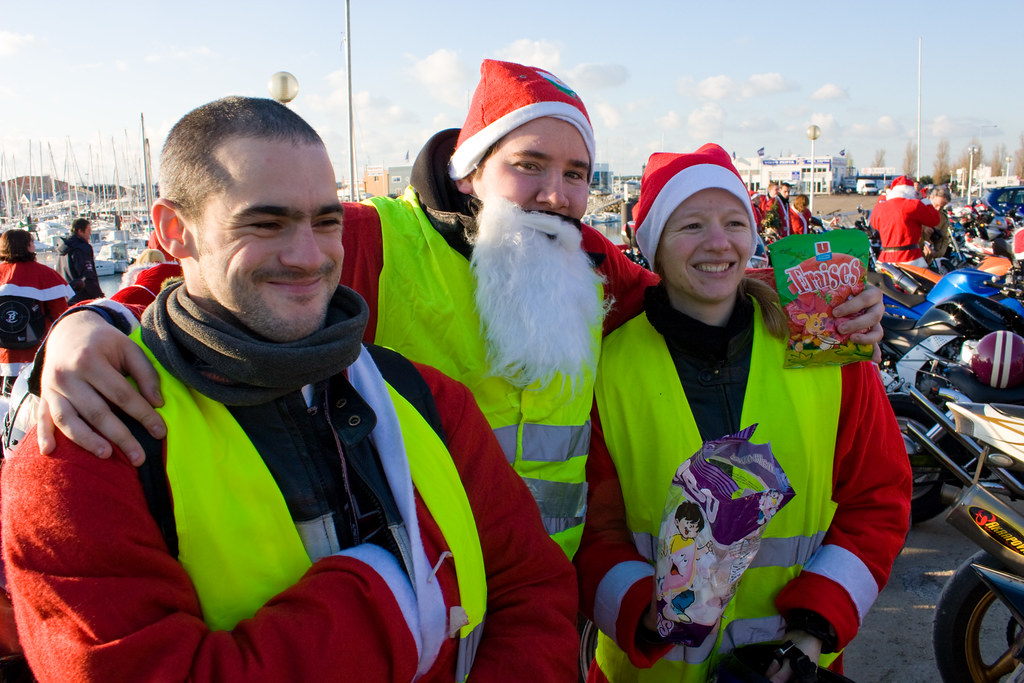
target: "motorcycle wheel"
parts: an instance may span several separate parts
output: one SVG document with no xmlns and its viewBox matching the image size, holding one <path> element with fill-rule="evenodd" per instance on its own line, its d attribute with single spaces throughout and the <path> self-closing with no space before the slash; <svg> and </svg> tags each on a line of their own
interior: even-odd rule
<svg viewBox="0 0 1024 683">
<path fill-rule="evenodd" d="M 947 507 L 941 500 L 941 484 L 951 481 L 951 477 L 940 464 L 911 437 L 907 429 L 908 423 L 914 423 L 921 431 L 926 432 L 934 423 L 923 409 L 918 406 L 910 396 L 894 394 L 888 397 L 903 435 L 904 443 L 912 469 L 913 485 L 911 504 L 911 520 L 913 524 L 921 523 L 938 515 Z M 951 436 L 943 435 L 936 443 L 948 453 L 959 450 L 959 446 Z"/>
<path fill-rule="evenodd" d="M 579 636 L 579 649 L 578 653 L 579 675 L 578 679 L 579 683 L 584 683 L 587 679 L 590 666 L 595 654 L 597 645 L 599 631 L 595 624 L 581 615 L 578 615 L 577 622 L 577 628 Z"/>
<path fill-rule="evenodd" d="M 1013 672 L 1018 663 L 1011 653 L 1012 645 L 1021 627 L 1006 608 L 987 587 L 970 565 L 973 563 L 1004 571 L 1003 563 L 982 550 L 972 556 L 960 566 L 947 582 L 937 602 L 933 625 L 933 648 L 937 667 L 944 683 L 995 682 Z"/>
</svg>

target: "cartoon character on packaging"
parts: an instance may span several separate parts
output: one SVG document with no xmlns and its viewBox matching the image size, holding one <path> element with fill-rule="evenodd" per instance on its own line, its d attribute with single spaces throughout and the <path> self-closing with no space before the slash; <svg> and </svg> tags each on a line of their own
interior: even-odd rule
<svg viewBox="0 0 1024 683">
<path fill-rule="evenodd" d="M 670 564 L 661 583 L 659 593 L 665 604 L 661 615 L 670 622 L 690 624 L 691 620 L 684 611 L 694 602 L 694 593 L 692 588 L 696 565 L 701 556 L 710 551 L 710 543 L 698 546 L 697 537 L 705 525 L 704 517 L 699 505 L 690 501 L 685 501 L 678 506 L 675 515 L 675 525 L 677 532 L 668 539 L 668 551 L 663 560 Z M 662 622 L 667 627 L 671 626 Z"/>
<path fill-rule="evenodd" d="M 783 494 L 779 491 L 774 489 L 770 489 L 762 493 L 759 502 L 758 525 L 765 525 L 777 513 L 783 502 Z"/>
</svg>

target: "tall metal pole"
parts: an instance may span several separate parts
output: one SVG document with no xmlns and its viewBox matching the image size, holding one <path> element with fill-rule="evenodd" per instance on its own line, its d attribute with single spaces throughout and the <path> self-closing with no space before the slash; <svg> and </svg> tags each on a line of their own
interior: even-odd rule
<svg viewBox="0 0 1024 683">
<path fill-rule="evenodd" d="M 353 102 L 352 81 L 351 42 L 350 0 L 345 0 L 345 7 L 346 25 L 345 35 L 348 99 L 348 106 L 350 153 L 350 201 L 355 202 L 357 198 L 356 189 L 356 169 L 355 156 Z"/>
<path fill-rule="evenodd" d="M 152 195 L 153 191 L 151 162 L 150 151 L 150 144 L 145 131 L 144 114 L 140 114 L 140 119 L 143 144 L 143 157 L 144 175 L 145 191 L 144 193 L 147 215 L 152 207 L 154 199 Z"/>
<path fill-rule="evenodd" d="M 918 85 L 917 102 L 917 148 L 916 169 L 915 176 L 918 181 L 922 175 L 921 168 L 921 83 L 922 61 L 922 40 L 919 36 L 918 57 Z"/>
<path fill-rule="evenodd" d="M 813 217 L 814 207 L 814 202 L 815 190 L 814 186 L 815 176 L 815 140 L 820 136 L 821 130 L 819 126 L 812 124 L 806 130 L 806 135 L 811 141 L 811 155 L 810 176 L 809 199 L 809 209 Z"/>
<path fill-rule="evenodd" d="M 814 185 L 815 177 L 815 139 L 811 138 L 811 178 L 809 196 L 809 209 L 813 217 L 814 209 L 814 203 L 815 189 Z"/>
<path fill-rule="evenodd" d="M 976 146 L 972 145 L 969 148 L 969 172 L 968 176 L 966 200 L 968 204 L 970 203 L 973 173 L 973 158 L 977 148 Z"/>
</svg>

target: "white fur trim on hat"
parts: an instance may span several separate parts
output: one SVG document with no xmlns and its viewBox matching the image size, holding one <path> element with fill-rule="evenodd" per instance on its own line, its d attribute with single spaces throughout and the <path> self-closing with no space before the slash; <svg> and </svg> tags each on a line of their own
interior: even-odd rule
<svg viewBox="0 0 1024 683">
<path fill-rule="evenodd" d="M 553 101 L 546 101 L 531 104 L 512 111 L 496 120 L 462 142 L 453 155 L 449 167 L 449 175 L 454 180 L 459 180 L 469 175 L 477 166 L 488 149 L 509 133 L 523 125 L 539 118 L 550 117 L 565 121 L 573 125 L 580 133 L 588 150 L 590 166 L 590 175 L 592 175 L 595 161 L 595 139 L 592 126 L 580 109 L 565 102 Z"/>
<path fill-rule="evenodd" d="M 899 198 L 906 199 L 918 199 L 918 193 L 912 185 L 897 185 L 886 190 L 886 198 L 889 199 Z"/>
<path fill-rule="evenodd" d="M 748 191 L 745 185 L 733 171 L 716 164 L 698 164 L 684 169 L 668 180 L 659 192 L 641 225 L 636 226 L 636 238 L 639 248 L 648 261 L 653 270 L 655 266 L 655 256 L 662 232 L 669 217 L 684 201 L 701 190 L 713 188 L 724 189 L 737 197 L 745 208 L 750 222 L 752 236 L 749 256 L 753 255 L 756 246 L 757 222 L 754 216 Z"/>
</svg>

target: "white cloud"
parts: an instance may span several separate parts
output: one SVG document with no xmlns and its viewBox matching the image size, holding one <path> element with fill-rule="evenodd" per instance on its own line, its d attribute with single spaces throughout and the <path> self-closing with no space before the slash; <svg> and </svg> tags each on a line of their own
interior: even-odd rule
<svg viewBox="0 0 1024 683">
<path fill-rule="evenodd" d="M 582 64 L 568 71 L 565 77 L 566 82 L 573 88 L 586 89 L 594 89 L 615 87 L 627 82 L 629 75 L 628 71 L 624 66 L 612 64 Z"/>
<path fill-rule="evenodd" d="M 383 130 L 389 126 L 419 122 L 416 114 L 396 104 L 386 97 L 374 95 L 367 91 L 360 91 L 353 94 L 353 107 L 357 124 Z M 304 103 L 310 110 L 343 120 L 347 120 L 348 111 L 347 88 L 343 85 L 334 89 L 326 96 L 311 94 L 306 97 Z"/>
<path fill-rule="evenodd" d="M 614 129 L 621 125 L 623 120 L 622 116 L 618 109 L 612 105 L 605 102 L 599 103 L 591 110 L 599 116 L 604 127 L 610 129 Z"/>
<path fill-rule="evenodd" d="M 780 93 L 795 90 L 798 86 L 787 81 L 778 73 L 753 74 L 741 87 L 741 95 L 743 99 L 748 99 L 754 97 L 763 95 Z"/>
<path fill-rule="evenodd" d="M 900 136 L 905 133 L 904 129 L 895 119 L 887 115 L 880 117 L 874 124 L 854 124 L 850 126 L 849 133 L 854 136 L 865 137 L 877 137 Z"/>
<path fill-rule="evenodd" d="M 736 127 L 737 130 L 746 133 L 773 133 L 779 130 L 779 125 L 774 119 L 765 117 L 757 119 L 741 121 Z"/>
<path fill-rule="evenodd" d="M 929 126 L 931 135 L 940 138 L 949 138 L 961 134 L 961 126 L 947 115 L 941 115 L 934 120 Z"/>
<path fill-rule="evenodd" d="M 459 58 L 457 53 L 451 50 L 440 49 L 423 59 L 417 61 L 413 64 L 412 73 L 419 82 L 423 84 L 434 98 L 443 103 L 456 108 L 465 108 L 472 88 L 473 73 Z"/>
<path fill-rule="evenodd" d="M 731 99 L 736 97 L 739 93 L 739 89 L 736 82 L 730 77 L 722 75 L 707 78 L 700 82 L 696 88 L 696 95 L 702 99 L 716 100 Z"/>
<path fill-rule="evenodd" d="M 795 90 L 798 86 L 786 80 L 778 73 L 767 73 L 763 74 L 753 74 L 744 81 L 738 81 L 730 76 L 724 75 L 711 76 L 695 84 L 691 78 L 685 77 L 677 80 L 677 90 L 681 95 L 696 97 L 700 99 L 714 101 L 732 100 L 739 101 Z"/>
<path fill-rule="evenodd" d="M 17 34 L 6 31 L 0 31 L 0 56 L 5 56 L 12 55 L 35 41 L 35 37 L 30 34 Z"/>
<path fill-rule="evenodd" d="M 681 118 L 677 112 L 673 111 L 669 111 L 666 115 L 655 119 L 656 124 L 663 130 L 675 130 L 680 128 L 682 124 Z"/>
<path fill-rule="evenodd" d="M 561 77 L 559 72 L 561 65 L 561 48 L 558 44 L 545 41 L 534 41 L 527 39 L 520 39 L 507 46 L 496 51 L 496 55 L 499 59 L 542 68 L 550 71 L 555 75 Z"/>
<path fill-rule="evenodd" d="M 687 132 L 692 140 L 703 142 L 711 140 L 722 140 L 723 134 L 725 115 L 723 108 L 714 103 L 706 103 L 702 107 L 691 112 L 687 120 Z"/>
<path fill-rule="evenodd" d="M 839 133 L 841 128 L 837 122 L 833 114 L 825 114 L 817 113 L 811 115 L 811 123 L 818 125 L 822 133 L 822 137 L 827 138 L 833 137 Z"/>
<path fill-rule="evenodd" d="M 981 119 L 974 117 L 962 117 L 952 118 L 946 115 L 941 115 L 928 124 L 924 124 L 924 131 L 937 138 L 957 138 L 962 137 L 966 138 L 992 136 L 1001 136 L 1004 132 L 999 127 L 993 124 L 987 119 Z"/>
<path fill-rule="evenodd" d="M 822 86 L 810 96 L 812 100 L 838 100 L 849 99 L 849 95 L 843 88 L 831 83 L 829 83 Z"/>
<path fill-rule="evenodd" d="M 120 60 L 115 60 L 115 67 L 118 71 L 122 72 L 126 72 L 130 70 L 127 62 Z"/>
</svg>

